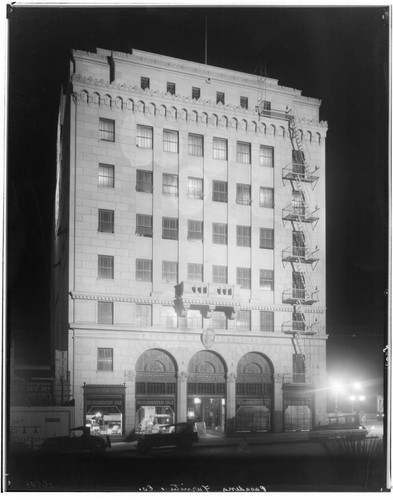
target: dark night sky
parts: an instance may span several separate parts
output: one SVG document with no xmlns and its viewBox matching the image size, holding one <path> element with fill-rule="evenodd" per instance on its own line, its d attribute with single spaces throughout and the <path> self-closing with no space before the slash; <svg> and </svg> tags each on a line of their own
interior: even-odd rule
<svg viewBox="0 0 393 500">
<path fill-rule="evenodd" d="M 258 64 L 265 63 L 269 77 L 280 79 L 280 84 L 302 90 L 304 95 L 322 99 L 321 119 L 329 122 L 326 159 L 327 163 L 327 275 L 328 369 L 338 375 L 368 379 L 382 377 L 384 362 L 382 350 L 386 342 L 388 270 L 388 146 L 389 70 L 388 47 L 389 24 L 383 17 L 386 9 L 366 7 L 186 8 L 38 8 L 18 7 L 9 14 L 9 57 L 8 246 L 8 315 L 11 337 L 15 342 L 17 361 L 27 363 L 50 363 L 47 342 L 49 334 L 50 228 L 54 195 L 56 122 L 61 83 L 66 81 L 70 51 L 74 48 L 93 51 L 98 47 L 127 52 L 134 48 L 203 63 L 205 51 L 205 16 L 208 20 L 208 64 L 254 74 Z"/>
</svg>

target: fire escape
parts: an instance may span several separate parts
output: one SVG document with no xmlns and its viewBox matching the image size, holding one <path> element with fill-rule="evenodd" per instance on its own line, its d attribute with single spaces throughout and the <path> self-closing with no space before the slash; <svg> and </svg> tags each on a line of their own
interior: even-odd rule
<svg viewBox="0 0 393 500">
<path fill-rule="evenodd" d="M 307 158 L 301 134 L 297 126 L 296 120 L 292 113 L 287 114 L 289 134 L 292 145 L 292 162 L 283 168 L 282 175 L 284 184 L 288 182 L 292 189 L 292 203 L 283 209 L 282 214 L 283 223 L 289 222 L 292 226 L 292 245 L 282 251 L 282 260 L 284 264 L 289 263 L 292 269 L 292 288 L 285 290 L 282 295 L 282 302 L 293 306 L 292 321 L 282 323 L 282 329 L 284 333 L 292 336 L 296 354 L 302 355 L 304 375 L 294 374 L 297 378 L 296 382 L 305 382 L 310 380 L 312 367 L 312 362 L 307 347 L 307 340 L 318 333 L 318 325 L 316 321 L 311 322 L 304 306 L 310 306 L 318 301 L 318 289 L 312 286 L 311 275 L 319 260 L 319 249 L 312 244 L 313 237 L 312 233 L 319 219 L 319 209 L 310 203 L 309 188 L 313 189 L 318 179 L 317 167 L 312 167 Z"/>
</svg>

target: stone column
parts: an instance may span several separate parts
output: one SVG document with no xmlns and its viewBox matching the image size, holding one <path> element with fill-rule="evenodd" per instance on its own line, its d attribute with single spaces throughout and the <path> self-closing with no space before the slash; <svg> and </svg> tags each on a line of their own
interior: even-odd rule
<svg viewBox="0 0 393 500">
<path fill-rule="evenodd" d="M 283 432 L 283 395 L 282 384 L 283 382 L 281 374 L 276 374 L 274 378 L 274 390 L 273 413 L 273 423 L 272 421 L 273 428 L 273 432 Z"/>
<path fill-rule="evenodd" d="M 226 409 L 226 434 L 233 434 L 235 431 L 235 426 L 236 404 L 236 380 L 237 374 L 232 372 L 228 375 L 227 380 L 227 386 Z"/>
<path fill-rule="evenodd" d="M 187 383 L 188 373 L 182 372 L 178 375 L 177 382 L 177 394 L 176 417 L 176 422 L 185 422 L 187 419 Z"/>
<path fill-rule="evenodd" d="M 135 382 L 136 376 L 134 371 L 130 370 L 125 372 L 125 409 L 124 407 L 125 417 L 123 423 L 123 434 L 126 434 L 135 429 L 136 397 L 135 386 Z"/>
</svg>

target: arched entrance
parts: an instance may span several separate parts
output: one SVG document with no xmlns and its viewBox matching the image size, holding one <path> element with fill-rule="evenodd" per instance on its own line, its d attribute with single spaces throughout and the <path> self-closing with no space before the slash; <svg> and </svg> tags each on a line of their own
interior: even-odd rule
<svg viewBox="0 0 393 500">
<path fill-rule="evenodd" d="M 251 352 L 243 356 L 238 363 L 236 385 L 236 431 L 243 432 L 265 432 L 271 430 L 272 405 L 273 397 L 273 371 L 271 363 L 264 355 L 256 352 Z"/>
<path fill-rule="evenodd" d="M 187 415 L 188 419 L 203 422 L 207 430 L 213 430 L 224 431 L 225 425 L 226 380 L 226 374 L 227 370 L 224 362 L 217 354 L 211 351 L 200 351 L 192 357 L 189 363 L 188 370 L 188 380 L 187 384 L 188 398 Z"/>
<path fill-rule="evenodd" d="M 158 432 L 160 426 L 174 423 L 175 419 L 176 383 L 176 377 L 177 367 L 175 361 L 167 352 L 157 349 L 151 349 L 143 353 L 138 360 L 136 364 L 136 431 L 144 433 Z"/>
</svg>

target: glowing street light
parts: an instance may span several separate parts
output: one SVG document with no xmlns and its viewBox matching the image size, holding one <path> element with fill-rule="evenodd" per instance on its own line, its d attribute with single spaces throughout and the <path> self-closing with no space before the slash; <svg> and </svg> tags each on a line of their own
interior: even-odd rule
<svg viewBox="0 0 393 500">
<path fill-rule="evenodd" d="M 338 410 L 338 393 L 341 391 L 343 386 L 341 382 L 337 381 L 333 381 L 332 383 L 332 387 L 334 391 L 335 395 L 335 413 L 337 416 Z"/>
<path fill-rule="evenodd" d="M 354 390 L 359 391 L 363 390 L 362 389 L 362 384 L 359 382 L 355 382 L 353 385 Z"/>
</svg>

